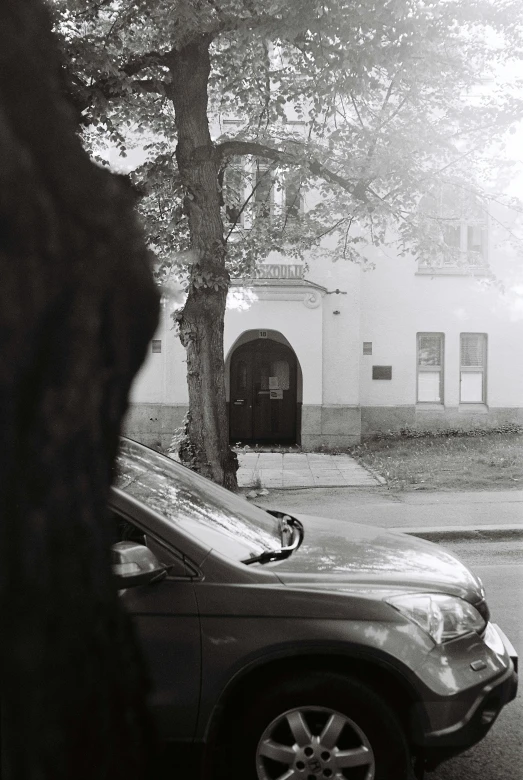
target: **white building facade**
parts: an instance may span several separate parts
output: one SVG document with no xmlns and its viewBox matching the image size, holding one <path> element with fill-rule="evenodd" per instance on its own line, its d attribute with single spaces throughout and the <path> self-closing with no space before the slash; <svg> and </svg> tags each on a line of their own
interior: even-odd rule
<svg viewBox="0 0 523 780">
<path fill-rule="evenodd" d="M 523 284 L 521 256 L 499 244 L 486 230 L 479 239 L 474 227 L 462 226 L 448 240 L 455 254 L 431 265 L 409 257 L 389 256 L 376 248 L 373 270 L 364 270 L 357 264 L 309 259 L 306 267 L 273 252 L 254 279 L 234 280 L 229 294 L 224 337 L 230 442 L 297 445 L 309 450 L 320 446 L 341 447 L 360 442 L 362 438 L 391 431 L 493 428 L 508 424 L 523 425 Z M 184 350 L 173 329 L 168 304 L 150 349 L 150 354 L 134 384 L 126 428 L 129 435 L 150 445 L 167 447 L 188 409 Z"/>
</svg>

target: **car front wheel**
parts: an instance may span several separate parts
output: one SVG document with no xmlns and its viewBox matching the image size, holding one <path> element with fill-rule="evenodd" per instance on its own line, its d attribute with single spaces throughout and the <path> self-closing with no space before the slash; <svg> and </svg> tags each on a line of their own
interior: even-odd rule
<svg viewBox="0 0 523 780">
<path fill-rule="evenodd" d="M 356 680 L 334 673 L 308 672 L 301 678 L 286 679 L 272 685 L 251 704 L 243 715 L 240 728 L 229 747 L 228 755 L 235 767 L 233 776 L 248 780 L 365 780 L 408 780 L 412 775 L 409 751 L 403 730 L 393 711 L 372 689 Z"/>
</svg>

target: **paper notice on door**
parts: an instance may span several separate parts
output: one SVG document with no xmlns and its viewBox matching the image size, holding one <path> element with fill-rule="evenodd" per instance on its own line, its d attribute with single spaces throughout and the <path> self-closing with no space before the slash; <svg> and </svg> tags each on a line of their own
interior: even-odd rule
<svg viewBox="0 0 523 780">
<path fill-rule="evenodd" d="M 269 389 L 271 390 L 275 390 L 279 389 L 280 385 L 279 384 L 279 377 L 277 376 L 269 376 Z"/>
</svg>

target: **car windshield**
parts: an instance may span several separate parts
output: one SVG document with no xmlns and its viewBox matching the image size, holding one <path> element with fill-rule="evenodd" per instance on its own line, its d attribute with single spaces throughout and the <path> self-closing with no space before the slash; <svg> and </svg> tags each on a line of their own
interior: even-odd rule
<svg viewBox="0 0 523 780">
<path fill-rule="evenodd" d="M 167 457 L 128 439 L 122 439 L 118 458 L 115 485 L 155 511 L 174 525 L 181 528 L 220 553 L 236 560 L 243 560 L 281 547 L 281 537 L 278 520 L 257 507 L 250 505 L 248 501 L 205 479 Z"/>
</svg>

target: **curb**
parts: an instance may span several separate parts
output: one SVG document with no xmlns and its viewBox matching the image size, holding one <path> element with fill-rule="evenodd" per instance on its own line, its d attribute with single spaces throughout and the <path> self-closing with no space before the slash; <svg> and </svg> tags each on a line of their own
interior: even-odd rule
<svg viewBox="0 0 523 780">
<path fill-rule="evenodd" d="M 460 526 L 423 528 L 409 527 L 397 527 L 386 529 L 401 532 L 431 541 L 437 541 L 441 539 L 468 540 L 492 540 L 500 537 L 515 538 L 523 538 L 523 525 L 483 525 L 478 527 Z"/>
<path fill-rule="evenodd" d="M 328 483 L 330 484 L 300 485 L 266 485 L 259 488 L 246 485 L 239 485 L 239 490 L 259 490 L 264 489 L 270 491 L 297 491 L 306 490 L 329 489 L 329 488 L 353 490 L 354 489 L 381 490 L 386 486 L 381 484 L 338 484 Z"/>
</svg>

